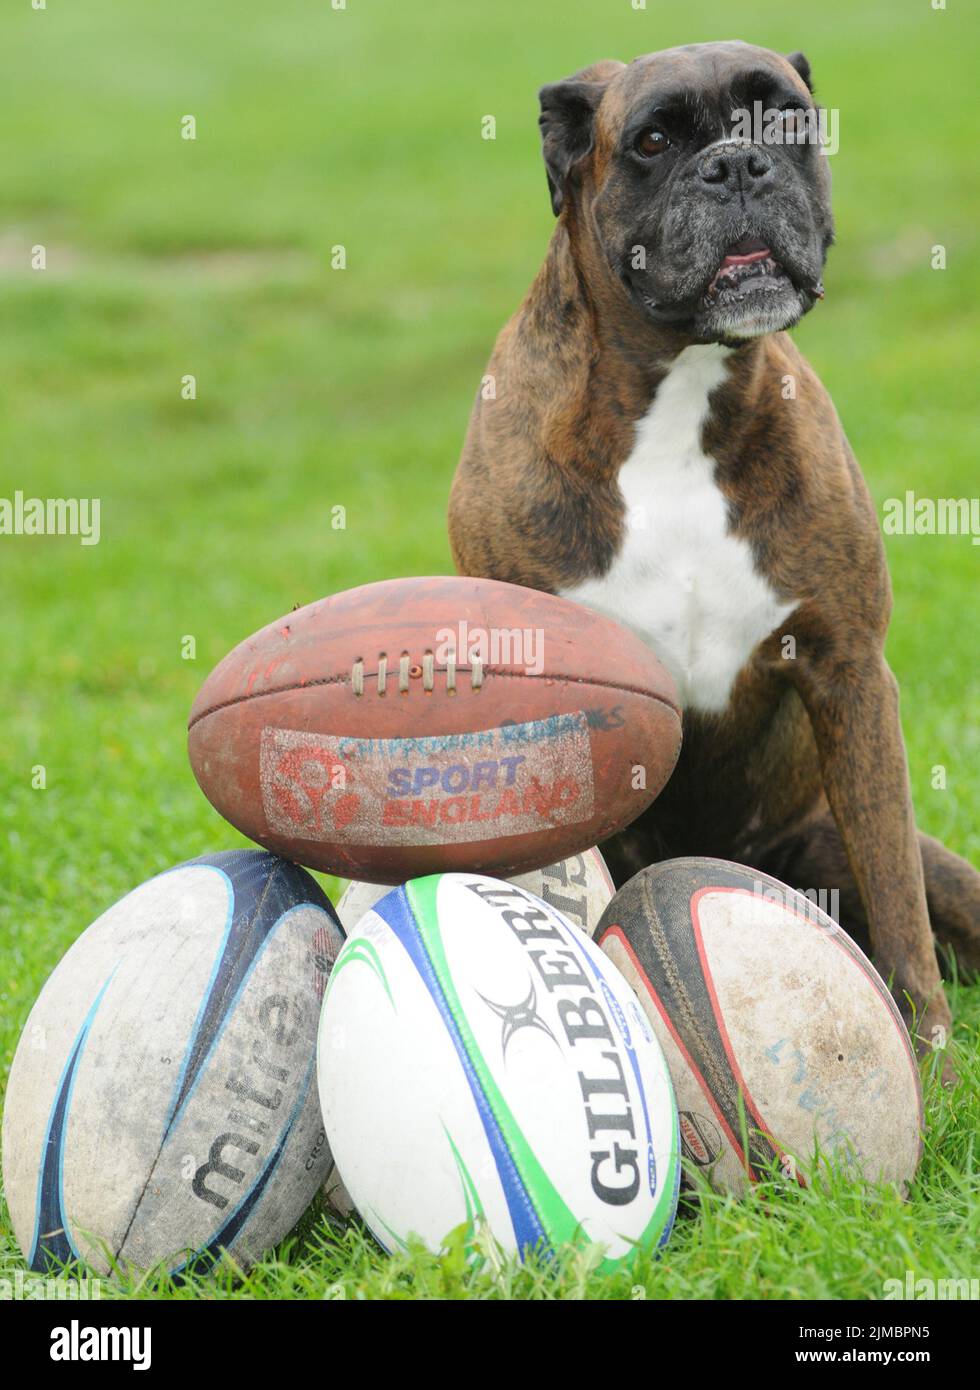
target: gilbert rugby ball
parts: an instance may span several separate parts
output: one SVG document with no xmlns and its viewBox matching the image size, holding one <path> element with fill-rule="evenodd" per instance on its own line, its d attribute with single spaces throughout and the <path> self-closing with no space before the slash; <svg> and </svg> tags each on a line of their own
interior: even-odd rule
<svg viewBox="0 0 980 1390">
<path fill-rule="evenodd" d="M 654 1248 L 668 1237 L 676 1206 L 679 1171 L 677 1117 L 664 1057 L 640 1006 L 615 967 L 586 936 L 551 907 L 513 884 L 478 875 L 448 874 L 414 881 L 390 893 L 361 919 L 338 958 L 325 999 L 318 1043 L 318 1082 L 326 1131 L 341 1178 L 360 1213 L 385 1248 L 401 1247 L 413 1232 L 434 1249 L 460 1224 L 483 1225 L 509 1253 L 569 1243 L 602 1243 L 606 1268 L 629 1260 L 637 1248 Z"/>
<path fill-rule="evenodd" d="M 570 601 L 519 586 L 471 577 L 390 580 L 335 595 L 282 617 L 236 647 L 207 678 L 194 703 L 189 720 L 189 756 L 197 781 L 218 812 L 249 837 L 296 862 L 352 879 L 396 884 L 421 874 L 457 870 L 517 875 L 583 851 L 628 824 L 655 798 L 673 769 L 680 746 L 681 724 L 672 678 L 645 644 L 617 624 Z"/>
<path fill-rule="evenodd" d="M 810 899 L 765 874 L 721 860 L 688 857 L 654 865 L 629 880 L 607 906 L 597 934 L 603 950 L 635 988 L 667 1057 L 679 1108 L 682 1147 L 688 1162 L 704 1170 L 718 1189 L 738 1192 L 776 1163 L 787 1177 L 803 1183 L 817 1153 L 853 1167 L 869 1180 L 887 1180 L 904 1187 L 915 1173 L 921 1151 L 922 1097 L 917 1065 L 906 1028 L 887 988 L 866 957 L 841 928 Z M 749 1146 L 742 1142 L 743 1115 Z"/>
<path fill-rule="evenodd" d="M 599 849 L 593 848 L 561 862 L 508 880 L 542 899 L 590 936 L 594 934 L 602 913 L 616 890 Z M 345 933 L 352 933 L 364 915 L 391 890 L 389 886 L 355 881 L 349 884 L 337 905 L 337 912 Z M 353 1205 L 334 1164 L 329 1171 L 323 1187 L 323 1196 L 334 1214 L 345 1220 L 352 1214 Z"/>
<path fill-rule="evenodd" d="M 590 936 L 594 934 L 602 913 L 614 894 L 615 888 L 600 850 L 594 847 L 558 863 L 520 875 L 509 880 L 544 900 Z M 337 904 L 337 912 L 345 932 L 353 930 L 362 916 L 391 890 L 388 885 L 356 881 L 350 883 Z"/>
<path fill-rule="evenodd" d="M 81 935 L 49 978 L 27 1021 L 13 1061 L 3 1120 L 3 1175 L 14 1230 L 28 1265 L 38 1272 L 75 1256 L 105 1274 L 111 1260 L 143 1269 L 163 1263 L 171 1272 L 216 1258 L 225 1248 L 243 1268 L 287 1235 L 313 1198 L 330 1164 L 315 1085 L 315 1042 L 321 996 L 343 938 L 331 906 L 309 874 L 263 851 L 233 851 L 195 859 L 151 879 L 121 899 Z"/>
</svg>

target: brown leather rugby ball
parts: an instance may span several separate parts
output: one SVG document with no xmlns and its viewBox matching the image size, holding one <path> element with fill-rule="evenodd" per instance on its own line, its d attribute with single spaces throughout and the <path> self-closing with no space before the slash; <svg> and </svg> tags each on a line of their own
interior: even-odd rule
<svg viewBox="0 0 980 1390">
<path fill-rule="evenodd" d="M 430 577 L 379 582 L 331 596 L 289 614 L 242 642 L 210 674 L 191 707 L 188 753 L 195 776 L 214 807 L 245 835 L 289 859 L 319 870 L 368 881 L 396 883 L 427 873 L 466 870 L 511 877 L 581 852 L 626 826 L 656 797 L 676 764 L 682 727 L 673 680 L 652 652 L 629 630 L 575 603 L 521 586 L 467 577 Z"/>
</svg>

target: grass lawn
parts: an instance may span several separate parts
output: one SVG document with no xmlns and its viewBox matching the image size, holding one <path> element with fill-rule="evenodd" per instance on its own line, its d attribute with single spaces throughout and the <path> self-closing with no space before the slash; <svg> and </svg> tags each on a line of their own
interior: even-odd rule
<svg viewBox="0 0 980 1390">
<path fill-rule="evenodd" d="M 877 502 L 904 495 L 964 497 L 975 491 L 979 428 L 975 408 L 978 195 L 974 137 L 963 111 L 980 24 L 965 4 L 934 12 L 925 0 L 830 0 L 811 13 L 748 0 L 735 11 L 716 0 L 634 10 L 628 0 L 469 0 L 349 0 L 346 11 L 303 0 L 260 6 L 180 0 L 157 6 L 49 0 L 47 10 L 11 6 L 1 25 L 7 69 L 0 197 L 0 494 L 101 498 L 101 540 L 0 537 L 0 599 L 5 647 L 0 684 L 0 1086 L 34 997 L 65 948 L 96 915 L 135 884 L 183 858 L 244 843 L 203 801 L 185 760 L 185 717 L 198 684 L 232 644 L 296 604 L 379 577 L 451 571 L 443 514 L 471 400 L 493 338 L 540 263 L 552 222 L 537 145 L 535 88 L 596 59 L 732 35 L 811 57 L 820 99 L 841 110 L 841 151 L 833 160 L 839 241 L 826 272 L 827 297 L 796 335 L 833 395 Z M 323 1217 L 240 1283 L 222 1274 L 178 1296 L 593 1297 L 880 1298 L 884 1278 L 977 1276 L 980 1221 L 976 1136 L 980 1130 L 980 986 L 955 993 L 960 1086 L 950 1095 L 928 1082 L 926 1156 L 910 1202 L 845 1183 L 733 1202 L 705 1195 L 680 1221 L 662 1260 L 618 1278 L 596 1276 L 579 1254 L 553 1270 L 468 1269 L 460 1251 L 382 1258 L 360 1232 L 334 1235 Z M 977 666 L 972 641 L 980 554 L 964 537 L 889 538 L 896 604 L 888 655 L 898 675 L 919 824 L 968 857 L 980 854 Z M 0 1279 L 23 1266 L 0 1203 Z M 945 245 L 949 269 L 930 269 L 930 248 Z M 186 115 L 197 118 L 197 140 L 179 138 Z M 496 140 L 480 138 L 485 115 L 496 116 Z M 169 1290 L 147 1282 L 127 1291 L 154 1297 Z M 29 264 L 36 245 L 47 248 L 43 273 Z M 196 400 L 180 398 L 185 376 L 196 377 Z M 333 269 L 334 247 L 346 248 L 346 269 Z"/>
</svg>

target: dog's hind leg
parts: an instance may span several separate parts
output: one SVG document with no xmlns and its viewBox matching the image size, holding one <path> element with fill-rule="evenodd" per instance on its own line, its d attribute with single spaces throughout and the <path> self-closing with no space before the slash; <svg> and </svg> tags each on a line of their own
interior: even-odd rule
<svg viewBox="0 0 980 1390">
<path fill-rule="evenodd" d="M 922 857 L 930 922 L 938 945 L 953 951 L 960 974 L 967 978 L 980 974 L 980 873 L 968 862 L 931 837 L 919 832 L 919 843 Z"/>
<path fill-rule="evenodd" d="M 870 944 L 867 919 L 839 832 L 829 808 L 825 806 L 800 830 L 782 840 L 758 858 L 756 866 L 800 891 L 831 895 L 841 926 L 870 954 Z M 980 872 L 935 839 L 919 832 L 918 839 L 922 859 L 930 923 L 937 947 L 952 950 L 960 974 L 967 978 L 980 973 Z M 940 964 L 945 970 L 946 964 L 940 949 Z"/>
<path fill-rule="evenodd" d="M 871 947 L 867 916 L 835 822 L 828 805 L 824 805 L 802 826 L 753 859 L 753 865 L 808 896 L 816 895 L 816 900 L 830 909 L 832 915 L 855 941 L 870 955 Z"/>
</svg>

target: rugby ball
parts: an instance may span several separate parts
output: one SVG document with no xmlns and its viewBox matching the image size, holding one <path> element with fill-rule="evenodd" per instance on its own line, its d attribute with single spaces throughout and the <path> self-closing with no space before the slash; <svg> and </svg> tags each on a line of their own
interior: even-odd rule
<svg viewBox="0 0 980 1390">
<path fill-rule="evenodd" d="M 592 937 L 604 909 L 616 890 L 599 849 L 594 847 L 581 854 L 509 880 L 539 897 Z M 345 933 L 350 934 L 366 913 L 391 891 L 390 886 L 357 881 L 349 883 L 337 905 L 337 913 Z M 355 1208 L 334 1164 L 328 1174 L 322 1190 L 323 1198 L 335 1216 L 347 1221 Z"/>
<path fill-rule="evenodd" d="M 509 880 L 546 901 L 589 935 L 593 936 L 603 911 L 616 890 L 600 850 L 594 847 L 568 859 L 513 878 Z M 337 904 L 337 912 L 344 931 L 348 933 L 354 929 L 362 916 L 390 891 L 390 886 L 354 881 L 349 884 Z"/>
<path fill-rule="evenodd" d="M 636 990 L 667 1058 L 677 1099 L 683 1155 L 721 1190 L 743 1192 L 748 1182 L 775 1170 L 803 1184 L 819 1153 L 873 1180 L 887 1180 L 904 1188 L 914 1175 L 920 1156 L 923 1119 L 919 1073 L 907 1030 L 886 986 L 860 949 L 814 900 L 755 870 L 720 860 L 685 857 L 643 869 L 619 890 L 605 911 L 597 934 L 602 948 Z"/>
<path fill-rule="evenodd" d="M 579 853 L 626 826 L 653 800 L 672 771 L 680 747 L 681 723 L 673 680 L 647 646 L 616 623 L 567 600 L 518 586 L 477 578 L 439 577 L 382 582 L 341 593 L 284 616 L 235 648 L 208 677 L 190 710 L 188 754 L 198 783 L 215 808 L 244 834 L 291 860 L 348 878 L 396 884 L 418 875 L 457 869 L 514 876 Z"/>
<path fill-rule="evenodd" d="M 516 885 L 480 875 L 455 873 L 414 880 L 387 895 L 362 918 L 338 957 L 324 1002 L 318 1040 L 318 1081 L 325 1128 L 341 1179 L 361 1215 L 385 1248 L 403 1247 L 413 1233 L 435 1250 L 457 1226 L 482 1227 L 509 1253 L 556 1248 L 567 1243 L 602 1244 L 601 1265 L 609 1269 L 665 1242 L 675 1213 L 679 1173 L 677 1118 L 664 1057 L 637 999 L 608 958 L 557 910 Z"/>
<path fill-rule="evenodd" d="M 192 860 L 147 881 L 101 915 L 70 948 L 42 990 L 27 1022 L 13 1061 L 3 1119 L 3 1176 L 14 1231 L 28 1266 L 40 1272 L 74 1256 L 104 1274 L 113 1265 L 179 1270 L 205 1265 L 226 1250 L 243 1269 L 282 1239 L 299 1219 L 324 1180 L 330 1161 L 315 1088 L 315 1044 L 321 996 L 343 938 L 332 907 L 311 876 L 267 852 L 232 851 Z"/>
</svg>

